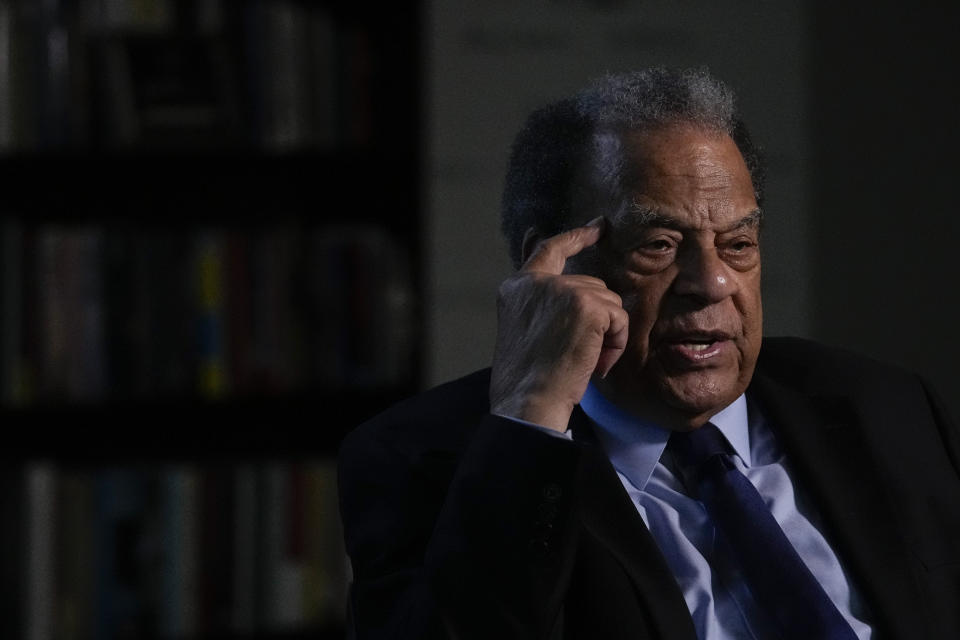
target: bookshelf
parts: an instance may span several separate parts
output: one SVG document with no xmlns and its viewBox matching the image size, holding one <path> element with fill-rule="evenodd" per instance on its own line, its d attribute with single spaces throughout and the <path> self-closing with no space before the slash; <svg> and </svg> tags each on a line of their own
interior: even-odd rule
<svg viewBox="0 0 960 640">
<path fill-rule="evenodd" d="M 335 452 L 343 435 L 355 425 L 418 389 L 421 380 L 422 306 L 419 151 L 419 8 L 332 0 L 0 0 L 0 380 L 0 418 L 10 439 L 0 451 L 0 593 L 0 636 L 14 638 L 340 638 L 344 635 L 347 567 L 336 510 Z"/>
</svg>

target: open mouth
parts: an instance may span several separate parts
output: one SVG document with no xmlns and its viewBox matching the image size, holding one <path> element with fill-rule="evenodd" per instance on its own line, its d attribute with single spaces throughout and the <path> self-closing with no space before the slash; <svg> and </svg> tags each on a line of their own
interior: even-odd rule
<svg viewBox="0 0 960 640">
<path fill-rule="evenodd" d="M 697 352 L 705 351 L 715 344 L 715 340 L 710 340 L 708 341 L 698 341 L 678 342 L 677 344 L 684 348 Z"/>
<path fill-rule="evenodd" d="M 719 332 L 709 332 L 705 333 L 666 336 L 662 343 L 668 359 L 676 365 L 687 366 L 701 364 L 722 354 L 728 347 L 731 341 L 730 336 Z"/>
</svg>

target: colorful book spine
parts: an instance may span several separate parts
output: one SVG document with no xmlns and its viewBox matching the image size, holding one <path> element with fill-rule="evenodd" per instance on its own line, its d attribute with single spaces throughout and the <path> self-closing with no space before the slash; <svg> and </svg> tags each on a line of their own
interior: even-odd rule
<svg viewBox="0 0 960 640">
<path fill-rule="evenodd" d="M 228 387 L 224 332 L 224 247 L 222 231 L 205 231 L 197 238 L 197 263 L 198 345 L 198 389 L 201 397 L 215 400 L 220 399 L 227 393 Z"/>
</svg>

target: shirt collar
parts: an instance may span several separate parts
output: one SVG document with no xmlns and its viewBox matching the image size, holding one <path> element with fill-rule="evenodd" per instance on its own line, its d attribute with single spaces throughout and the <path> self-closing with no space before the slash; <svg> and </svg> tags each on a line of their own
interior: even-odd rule
<svg viewBox="0 0 960 640">
<path fill-rule="evenodd" d="M 749 427 L 747 403 L 745 395 L 741 394 L 736 400 L 709 419 L 724 435 L 736 453 L 748 468 L 753 464 L 750 447 Z"/>
<path fill-rule="evenodd" d="M 666 447 L 671 431 L 643 418 L 627 413 L 608 400 L 590 383 L 580 403 L 581 408 L 597 427 L 596 434 L 616 470 L 628 478 L 637 489 L 643 490 Z M 752 462 L 750 454 L 746 399 L 742 393 L 736 400 L 711 418 L 711 422 L 717 426 L 743 461 L 749 467 Z"/>
</svg>

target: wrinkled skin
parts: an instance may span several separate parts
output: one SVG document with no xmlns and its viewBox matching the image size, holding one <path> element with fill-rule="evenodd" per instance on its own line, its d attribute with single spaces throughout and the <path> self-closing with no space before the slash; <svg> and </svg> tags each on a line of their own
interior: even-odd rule
<svg viewBox="0 0 960 640">
<path fill-rule="evenodd" d="M 563 431 L 591 376 L 602 393 L 622 407 L 675 430 L 697 428 L 741 394 L 750 381 L 761 344 L 762 324 L 759 239 L 760 216 L 748 170 L 734 142 L 726 135 L 682 124 L 643 133 L 597 134 L 593 169 L 586 178 L 609 197 L 594 198 L 595 208 L 581 207 L 581 212 L 603 216 L 603 220 L 548 238 L 539 237 L 536 229 L 529 230 L 524 246 L 528 257 L 516 274 L 501 285 L 498 301 L 498 332 L 490 391 L 492 411 Z"/>
</svg>

